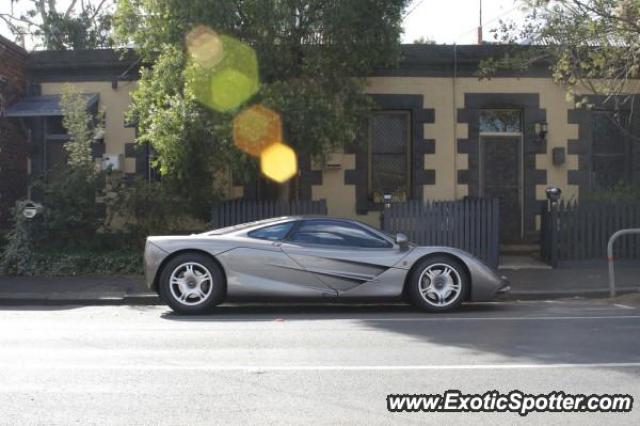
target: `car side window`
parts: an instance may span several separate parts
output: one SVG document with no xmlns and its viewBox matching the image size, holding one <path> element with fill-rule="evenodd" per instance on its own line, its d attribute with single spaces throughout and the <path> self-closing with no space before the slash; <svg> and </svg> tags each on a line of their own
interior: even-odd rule
<svg viewBox="0 0 640 426">
<path fill-rule="evenodd" d="M 284 239 L 293 226 L 294 222 L 287 222 L 265 227 L 254 230 L 248 233 L 249 237 L 274 241 L 278 241 Z"/>
<path fill-rule="evenodd" d="M 388 248 L 393 246 L 387 240 L 357 225 L 348 222 L 324 220 L 309 220 L 302 222 L 300 226 L 295 230 L 289 239 L 294 242 L 310 244 L 316 244 L 346 247 L 377 248 Z"/>
</svg>

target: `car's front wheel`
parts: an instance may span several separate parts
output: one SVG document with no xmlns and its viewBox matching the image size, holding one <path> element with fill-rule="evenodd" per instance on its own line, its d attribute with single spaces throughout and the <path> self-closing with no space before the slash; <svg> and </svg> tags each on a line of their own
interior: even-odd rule
<svg viewBox="0 0 640 426">
<path fill-rule="evenodd" d="M 223 301 L 226 290 L 225 275 L 216 262 L 204 254 L 194 253 L 186 253 L 177 256 L 169 261 L 164 267 L 159 278 L 159 295 L 175 312 L 186 314 L 195 314 L 208 312 L 215 306 Z"/>
<path fill-rule="evenodd" d="M 461 304 L 469 290 L 469 279 L 463 266 L 457 261 L 445 256 L 438 256 L 425 259 L 419 263 L 412 273 L 408 286 L 408 295 L 412 303 L 423 310 L 430 312 L 446 312 L 454 309 Z"/>
</svg>

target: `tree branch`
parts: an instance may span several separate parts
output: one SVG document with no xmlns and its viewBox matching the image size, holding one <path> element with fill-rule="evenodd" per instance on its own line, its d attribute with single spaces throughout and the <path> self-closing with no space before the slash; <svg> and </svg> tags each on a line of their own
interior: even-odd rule
<svg viewBox="0 0 640 426">
<path fill-rule="evenodd" d="M 106 2 L 106 0 L 101 0 L 101 1 L 94 11 L 94 12 L 90 18 L 90 19 L 92 22 L 99 13 Z"/>
<path fill-rule="evenodd" d="M 69 17 L 74 8 L 77 3 L 77 0 L 72 0 L 71 4 L 70 4 L 65 13 L 64 15 L 67 19 Z"/>
</svg>

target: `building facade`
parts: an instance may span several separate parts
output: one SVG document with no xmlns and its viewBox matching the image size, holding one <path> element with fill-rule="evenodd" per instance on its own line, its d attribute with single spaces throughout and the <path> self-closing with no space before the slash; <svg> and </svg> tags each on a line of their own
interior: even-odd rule
<svg viewBox="0 0 640 426">
<path fill-rule="evenodd" d="M 564 200 L 572 200 L 597 189 L 607 189 L 619 183 L 636 184 L 640 183 L 640 150 L 632 135 L 640 133 L 632 113 L 633 105 L 610 105 L 597 99 L 594 109 L 575 109 L 575 103 L 567 102 L 565 89 L 554 83 L 547 64 L 538 64 L 521 73 L 501 73 L 490 79 L 478 79 L 477 72 L 480 60 L 504 54 L 504 46 L 461 46 L 403 45 L 403 57 L 398 68 L 377 71 L 368 78 L 366 91 L 378 105 L 354 148 L 334 153 L 323 164 L 302 158 L 292 197 L 300 199 L 326 199 L 330 215 L 353 218 L 378 225 L 383 196 L 391 196 L 394 203 L 409 200 L 453 200 L 468 197 L 494 197 L 501 200 L 501 241 L 506 244 L 538 241 L 540 225 L 540 211 L 545 202 L 545 189 L 552 185 L 561 188 Z M 124 56 L 108 50 L 85 52 L 38 52 L 30 54 L 26 60 L 28 95 L 7 114 L 14 120 L 22 120 L 31 131 L 30 173 L 48 173 L 64 140 L 60 111 L 54 106 L 66 83 L 87 94 L 88 107 L 103 110 L 106 115 L 105 140 L 95 142 L 95 156 L 116 162 L 126 176 L 151 176 L 148 149 L 134 144 L 135 130 L 125 122 L 124 115 L 138 75 L 139 63 L 131 53 Z M 250 199 L 261 199 L 269 196 L 262 182 L 251 182 L 229 188 L 230 195 Z M 617 125 L 622 115 L 625 126 Z"/>
<path fill-rule="evenodd" d="M 4 119 L 4 112 L 24 95 L 26 85 L 25 64 L 27 57 L 27 52 L 8 40 L 0 36 L 0 229 L 9 225 L 10 210 L 16 200 L 24 196 L 27 185 L 27 146 L 26 142 L 28 130 L 24 128 L 16 121 Z"/>
</svg>

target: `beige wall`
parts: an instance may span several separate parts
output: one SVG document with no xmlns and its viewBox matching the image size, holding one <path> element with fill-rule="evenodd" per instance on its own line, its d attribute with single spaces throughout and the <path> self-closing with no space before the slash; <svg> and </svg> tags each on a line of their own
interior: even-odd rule
<svg viewBox="0 0 640 426">
<path fill-rule="evenodd" d="M 69 85 L 83 93 L 99 93 L 99 109 L 105 112 L 105 154 L 122 154 L 124 157 L 125 149 L 125 144 L 133 142 L 135 137 L 135 132 L 133 128 L 128 128 L 124 127 L 125 120 L 124 116 L 130 102 L 130 93 L 136 88 L 137 82 L 120 81 L 117 88 L 113 89 L 110 81 L 107 82 L 75 82 L 63 83 L 65 82 L 45 83 L 41 84 L 43 95 L 61 94 L 64 90 L 65 85 Z M 126 158 L 124 162 L 124 167 L 123 171 L 126 173 L 135 173 L 135 159 Z"/>
<path fill-rule="evenodd" d="M 367 93 L 424 95 L 424 109 L 435 109 L 435 122 L 424 125 L 424 138 L 435 140 L 435 154 L 426 155 L 425 168 L 436 170 L 436 185 L 424 185 L 424 199 L 441 200 L 459 199 L 469 194 L 467 185 L 457 185 L 457 171 L 468 169 L 468 159 L 466 154 L 458 154 L 456 140 L 467 138 L 467 124 L 457 122 L 457 109 L 464 108 L 464 93 L 538 93 L 540 97 L 540 108 L 546 110 L 546 119 L 548 124 L 547 153 L 536 155 L 536 169 L 547 169 L 547 183 L 561 187 L 565 198 L 570 199 L 578 196 L 578 187 L 567 183 L 568 171 L 578 169 L 577 155 L 567 155 L 566 163 L 558 167 L 552 164 L 552 149 L 558 146 L 567 149 L 568 140 L 578 138 L 577 125 L 568 124 L 568 111 L 574 107 L 566 99 L 566 92 L 549 78 L 498 78 L 491 80 L 479 80 L 475 78 L 457 78 L 413 77 L 375 77 L 368 80 Z M 330 215 L 364 218 L 355 214 L 355 186 L 344 184 L 344 171 L 355 167 L 353 155 L 345 155 L 340 170 L 323 171 L 323 184 L 313 187 L 313 199 L 327 198 Z M 538 185 L 536 191 L 538 200 L 545 200 L 544 188 L 548 185 Z M 375 223 L 378 213 L 370 213 L 364 220 Z"/>
<path fill-rule="evenodd" d="M 567 124 L 568 112 L 573 106 L 567 102 L 564 89 L 556 85 L 549 78 L 499 78 L 481 81 L 476 78 L 457 78 L 409 77 L 375 77 L 368 80 L 367 93 L 424 95 L 424 109 L 435 109 L 435 122 L 424 125 L 425 139 L 435 139 L 436 153 L 426 155 L 425 167 L 436 171 L 436 184 L 423 186 L 424 198 L 432 200 L 460 199 L 469 193 L 466 185 L 457 185 L 457 171 L 468 169 L 468 155 L 456 153 L 456 139 L 467 138 L 467 124 L 457 123 L 457 109 L 464 108 L 464 93 L 538 93 L 540 97 L 540 108 L 545 110 L 549 129 L 547 140 L 547 153 L 536 155 L 536 169 L 547 169 L 547 182 L 561 188 L 566 199 L 578 197 L 578 188 L 567 183 L 568 170 L 578 169 L 578 156 L 567 154 L 567 161 L 561 166 L 552 165 L 551 152 L 554 147 L 567 147 L 568 140 L 578 138 L 577 125 Z M 136 82 L 119 82 L 118 89 L 113 89 L 110 82 L 68 82 L 81 92 L 100 93 L 99 107 L 106 112 L 105 153 L 110 154 L 124 154 L 125 144 L 133 142 L 135 135 L 134 128 L 124 128 L 124 114 L 130 102 L 130 94 L 136 87 Z M 355 155 L 336 153 L 330 162 L 341 165 L 337 168 L 323 169 L 323 183 L 312 187 L 312 199 L 327 199 L 330 215 L 355 218 L 377 226 L 379 219 L 379 212 L 371 212 L 365 216 L 357 215 L 355 207 L 356 198 L 354 185 L 344 185 L 344 172 L 355 168 Z M 42 83 L 42 94 L 61 94 L 66 83 Z M 126 158 L 124 172 L 135 173 L 135 159 Z M 543 200 L 545 185 L 538 185 L 536 191 L 538 199 Z M 232 196 L 242 196 L 242 187 L 232 187 Z"/>
</svg>

